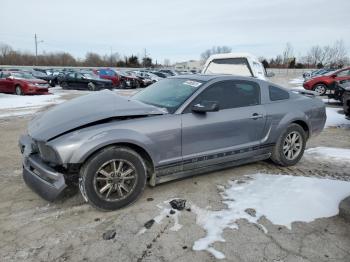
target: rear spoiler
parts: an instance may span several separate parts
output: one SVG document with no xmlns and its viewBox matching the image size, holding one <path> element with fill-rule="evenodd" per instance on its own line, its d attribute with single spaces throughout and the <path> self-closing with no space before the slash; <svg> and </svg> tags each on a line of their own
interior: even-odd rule
<svg viewBox="0 0 350 262">
<path fill-rule="evenodd" d="M 313 97 L 317 96 L 317 92 L 308 90 L 296 89 L 291 89 L 292 92 L 300 94 L 307 96 Z"/>
</svg>

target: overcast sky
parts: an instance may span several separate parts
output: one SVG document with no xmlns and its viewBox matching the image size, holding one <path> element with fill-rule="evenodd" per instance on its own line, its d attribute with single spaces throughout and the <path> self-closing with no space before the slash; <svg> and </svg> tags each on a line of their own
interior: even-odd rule
<svg viewBox="0 0 350 262">
<path fill-rule="evenodd" d="M 49 52 L 66 51 L 81 59 L 89 51 L 97 52 L 101 55 L 116 51 L 122 55 L 142 55 L 146 47 L 150 56 L 162 63 L 166 57 L 173 62 L 199 58 L 201 52 L 215 45 L 226 45 L 238 52 L 249 52 L 259 56 L 272 57 L 282 52 L 287 42 L 292 44 L 296 57 L 304 54 L 310 46 L 315 44 L 326 45 L 331 44 L 336 40 L 343 39 L 349 55 L 350 51 L 350 0 L 246 0 L 194 0 L 190 1 L 182 0 L 101 0 L 0 0 L 1 11 L 0 20 L 0 41 L 8 44 L 17 49 L 34 52 L 34 32 L 45 42 L 39 44 L 39 52 Z"/>
</svg>

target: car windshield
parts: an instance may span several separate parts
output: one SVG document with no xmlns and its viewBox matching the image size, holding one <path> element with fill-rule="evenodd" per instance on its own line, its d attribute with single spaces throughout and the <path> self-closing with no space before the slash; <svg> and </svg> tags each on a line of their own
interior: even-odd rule
<svg viewBox="0 0 350 262">
<path fill-rule="evenodd" d="M 35 79 L 35 78 L 32 74 L 28 73 L 20 72 L 12 72 L 11 74 L 14 78 L 19 79 Z"/>
<path fill-rule="evenodd" d="M 167 109 L 168 113 L 173 113 L 204 83 L 196 80 L 184 79 L 165 79 L 155 83 L 150 86 L 146 89 L 140 92 L 133 96 L 133 99 L 140 101 L 144 103 Z"/>
</svg>

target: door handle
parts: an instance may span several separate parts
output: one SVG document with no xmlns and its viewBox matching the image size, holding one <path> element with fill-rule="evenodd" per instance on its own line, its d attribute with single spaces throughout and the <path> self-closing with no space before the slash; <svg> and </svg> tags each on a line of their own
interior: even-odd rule
<svg viewBox="0 0 350 262">
<path fill-rule="evenodd" d="M 263 114 L 253 113 L 251 117 L 249 118 L 255 120 L 256 120 L 260 118 L 263 118 L 265 116 Z"/>
</svg>

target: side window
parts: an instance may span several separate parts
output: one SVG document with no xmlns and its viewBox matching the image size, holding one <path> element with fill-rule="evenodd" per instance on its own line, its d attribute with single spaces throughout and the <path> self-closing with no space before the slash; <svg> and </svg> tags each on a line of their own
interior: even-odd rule
<svg viewBox="0 0 350 262">
<path fill-rule="evenodd" d="M 11 74 L 9 73 L 4 72 L 1 74 L 1 78 L 5 78 L 4 79 L 11 76 Z"/>
<path fill-rule="evenodd" d="M 337 77 L 341 77 L 350 76 L 350 70 L 346 70 L 339 72 L 337 75 Z"/>
<path fill-rule="evenodd" d="M 273 86 L 269 86 L 269 96 L 271 101 L 275 101 L 289 99 L 289 93 L 286 91 L 280 88 Z"/>
<path fill-rule="evenodd" d="M 209 101 L 217 101 L 219 105 L 220 110 L 241 107 L 252 106 L 260 104 L 260 88 L 258 84 L 250 81 L 245 81 L 237 80 L 235 81 L 225 81 L 213 84 L 203 91 L 190 105 L 185 111 L 190 112 L 192 106 L 199 103 L 204 100 Z"/>
<path fill-rule="evenodd" d="M 75 75 L 77 74 L 73 73 L 69 73 L 68 76 L 70 78 L 75 78 Z"/>
</svg>

